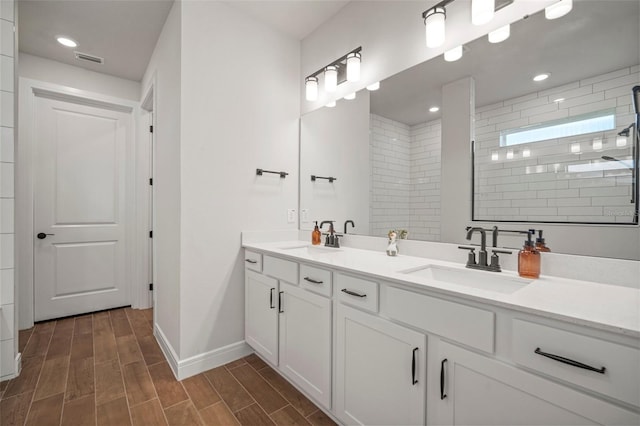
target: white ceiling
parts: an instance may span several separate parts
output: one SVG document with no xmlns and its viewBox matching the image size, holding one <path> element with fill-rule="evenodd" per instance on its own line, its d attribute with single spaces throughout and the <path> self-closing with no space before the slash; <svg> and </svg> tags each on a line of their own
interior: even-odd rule
<svg viewBox="0 0 640 426">
<path fill-rule="evenodd" d="M 119 77 L 137 81 L 141 80 L 172 4 L 174 0 L 18 0 L 19 15 L 19 51 Z M 275 29 L 300 41 L 346 5 L 349 1 L 314 0 L 260 1 L 231 0 L 225 2 Z M 103 58 L 105 62 L 101 65 L 75 59 L 74 50 Z M 67 35 L 78 42 L 79 46 L 74 49 L 62 47 L 55 40 L 56 35 Z"/>
<path fill-rule="evenodd" d="M 441 86 L 468 76 L 474 76 L 477 106 L 488 105 L 499 101 L 558 86 L 596 75 L 638 64 L 640 60 L 640 2 L 624 0 L 574 2 L 574 9 L 565 17 L 555 20 L 545 20 L 543 11 L 512 25 L 510 38 L 499 44 L 491 44 L 483 37 L 469 44 L 461 60 L 449 64 L 440 56 L 397 74 L 381 82 L 381 89 L 371 95 L 371 110 L 376 114 L 411 125 L 438 118 L 440 113 L 429 113 L 428 108 L 433 105 L 441 106 Z M 551 77 L 542 83 L 534 83 L 531 77 L 541 72 L 552 72 Z"/>
</svg>

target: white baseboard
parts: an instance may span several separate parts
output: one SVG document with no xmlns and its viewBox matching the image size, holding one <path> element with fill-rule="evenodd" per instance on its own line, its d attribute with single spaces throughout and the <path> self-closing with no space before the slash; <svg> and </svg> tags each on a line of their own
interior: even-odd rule
<svg viewBox="0 0 640 426">
<path fill-rule="evenodd" d="M 247 345 L 245 341 L 241 341 L 181 360 L 180 360 L 175 351 L 160 328 L 156 324 L 154 328 L 154 333 L 174 375 L 179 381 L 189 377 L 236 360 L 250 354 L 254 351 Z"/>
</svg>

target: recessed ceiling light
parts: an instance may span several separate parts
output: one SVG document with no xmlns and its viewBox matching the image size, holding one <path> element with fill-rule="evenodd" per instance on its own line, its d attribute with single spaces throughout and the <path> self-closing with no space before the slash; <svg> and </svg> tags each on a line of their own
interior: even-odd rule
<svg viewBox="0 0 640 426">
<path fill-rule="evenodd" d="M 64 36 L 59 36 L 55 39 L 62 45 L 67 47 L 74 48 L 78 46 L 78 43 L 72 39 L 68 37 Z"/>
<path fill-rule="evenodd" d="M 429 111 L 434 113 L 439 111 L 440 108 L 436 106 L 432 106 L 434 107 L 429 108 Z"/>
<path fill-rule="evenodd" d="M 538 82 L 543 81 L 549 78 L 550 74 L 551 73 L 542 73 L 533 77 L 533 81 Z"/>
</svg>

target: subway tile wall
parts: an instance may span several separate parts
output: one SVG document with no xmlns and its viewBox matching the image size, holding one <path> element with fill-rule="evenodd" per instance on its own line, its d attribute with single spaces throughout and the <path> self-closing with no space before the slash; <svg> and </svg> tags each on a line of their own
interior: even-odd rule
<svg viewBox="0 0 640 426">
<path fill-rule="evenodd" d="M 371 235 L 386 237 L 389 229 L 405 229 L 409 231 L 409 239 L 440 241 L 440 165 L 441 125 L 440 120 L 410 126 L 372 113 L 370 123 L 371 190 L 370 205 L 370 213 Z"/>
<path fill-rule="evenodd" d="M 17 344 L 14 277 L 14 102 L 15 87 L 14 70 L 15 65 L 14 16 L 14 0 L 0 0 L 0 7 L 0 308 L 0 381 L 13 377 L 15 373 L 15 356 L 17 352 Z"/>
<path fill-rule="evenodd" d="M 635 121 L 631 92 L 632 86 L 640 84 L 640 70 L 637 65 L 604 74 L 485 106 L 476 109 L 475 195 L 475 219 L 492 220 L 551 221 L 562 222 L 612 222 L 629 223 L 633 221 L 634 206 L 631 202 L 631 170 L 618 163 L 616 169 L 609 169 L 611 162 L 602 166 L 604 155 L 631 161 L 632 137 L 623 144 L 617 139 L 617 133 Z M 616 110 L 616 130 L 505 147 L 500 147 L 500 131 L 557 120 L 603 110 Z"/>
</svg>

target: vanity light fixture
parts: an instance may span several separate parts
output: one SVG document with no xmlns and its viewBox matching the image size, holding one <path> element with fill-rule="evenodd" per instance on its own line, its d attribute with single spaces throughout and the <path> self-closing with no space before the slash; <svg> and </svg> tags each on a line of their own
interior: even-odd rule
<svg viewBox="0 0 640 426">
<path fill-rule="evenodd" d="M 445 40 L 445 28 L 446 10 L 444 6 L 453 0 L 445 0 L 432 8 L 425 11 L 422 15 L 425 23 L 426 45 L 429 48 L 436 48 L 442 46 Z"/>
<path fill-rule="evenodd" d="M 572 6 L 573 0 L 559 0 L 558 2 L 546 7 L 545 10 L 545 15 L 546 19 L 551 20 L 559 18 L 568 14 L 572 10 Z"/>
<path fill-rule="evenodd" d="M 379 89 L 380 87 L 380 83 L 379 81 L 367 86 L 366 85 L 366 89 L 370 91 L 375 91 Z"/>
<path fill-rule="evenodd" d="M 499 43 L 509 38 L 510 34 L 510 23 L 504 26 L 497 29 L 493 31 L 488 33 L 488 41 L 491 43 Z"/>
<path fill-rule="evenodd" d="M 463 55 L 463 46 L 461 45 L 447 51 L 445 51 L 444 56 L 445 61 L 450 62 L 456 61 L 460 59 Z"/>
<path fill-rule="evenodd" d="M 338 68 L 334 65 L 330 65 L 325 68 L 324 75 L 324 86 L 326 91 L 331 93 L 336 91 L 337 87 L 338 75 Z"/>
<path fill-rule="evenodd" d="M 486 24 L 492 20 L 494 15 L 495 5 L 495 0 L 472 0 L 471 5 L 472 23 L 477 26 Z"/>
<path fill-rule="evenodd" d="M 550 73 L 542 73 L 533 77 L 533 81 L 538 82 L 544 81 L 550 77 Z"/>
<path fill-rule="evenodd" d="M 354 100 L 356 97 L 356 92 L 352 92 L 352 93 L 345 95 L 344 98 L 346 100 Z"/>
<path fill-rule="evenodd" d="M 337 91 L 337 86 L 347 81 L 351 82 L 360 80 L 361 60 L 361 53 L 362 47 L 358 47 L 315 72 L 309 75 L 305 79 L 305 92 L 307 101 L 317 101 L 319 92 L 318 77 L 323 74 L 325 92 L 332 92 Z"/>
<path fill-rule="evenodd" d="M 78 43 L 72 39 L 66 36 L 57 36 L 56 39 L 59 43 L 66 47 L 74 48 L 78 46 Z"/>
<path fill-rule="evenodd" d="M 332 101 L 328 103 L 327 102 L 326 107 L 331 108 L 335 107 L 336 105 L 336 101 Z"/>
<path fill-rule="evenodd" d="M 318 97 L 318 81 L 317 77 L 310 76 L 305 79 L 305 85 L 306 101 L 316 101 Z"/>
<path fill-rule="evenodd" d="M 437 106 L 434 106 L 429 108 L 429 112 L 430 112 L 434 113 L 439 111 L 441 109 Z"/>
</svg>

